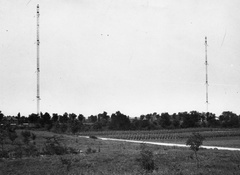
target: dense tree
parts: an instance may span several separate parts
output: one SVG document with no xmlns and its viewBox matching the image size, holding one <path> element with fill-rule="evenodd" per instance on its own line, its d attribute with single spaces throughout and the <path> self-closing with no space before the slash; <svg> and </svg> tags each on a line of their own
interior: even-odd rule
<svg viewBox="0 0 240 175">
<path fill-rule="evenodd" d="M 107 126 L 109 122 L 110 116 L 107 115 L 107 112 L 104 111 L 102 114 L 98 114 L 98 122 L 101 123 L 102 128 L 103 127 Z"/>
<path fill-rule="evenodd" d="M 111 115 L 111 120 L 109 128 L 113 130 L 129 130 L 130 128 L 130 121 L 129 117 L 128 117 L 120 112 L 121 111 L 117 111 L 116 113 Z"/>
<path fill-rule="evenodd" d="M 51 122 L 51 117 L 49 113 L 47 112 L 46 111 L 43 115 L 41 112 L 40 119 L 40 123 L 43 128 L 47 123 L 49 125 Z"/>
<path fill-rule="evenodd" d="M 69 114 L 69 118 L 72 122 L 73 121 L 77 118 L 77 115 L 73 113 Z"/>
<path fill-rule="evenodd" d="M 210 127 L 214 127 L 218 126 L 218 120 L 217 122 L 215 114 L 207 112 L 206 115 L 207 126 Z"/>
<path fill-rule="evenodd" d="M 21 116 L 19 120 L 18 119 L 18 124 L 28 123 L 29 122 L 28 118 L 24 117 L 26 116 Z"/>
<path fill-rule="evenodd" d="M 81 114 L 79 114 L 78 117 L 78 119 L 80 122 L 84 122 L 85 121 L 85 117 Z"/>
<path fill-rule="evenodd" d="M 136 130 L 141 130 L 142 128 L 142 120 L 139 119 L 139 121 L 137 117 L 135 117 L 132 121 L 131 125 L 132 123 L 131 128 L 131 129 Z"/>
<path fill-rule="evenodd" d="M 18 113 L 16 118 L 19 120 L 21 117 L 20 111 L 19 113 Z"/>
<path fill-rule="evenodd" d="M 219 120 L 221 124 L 222 127 L 239 127 L 239 117 L 234 113 L 230 111 L 225 111 L 222 113 L 223 114 L 219 116 Z"/>
<path fill-rule="evenodd" d="M 174 128 L 179 128 L 180 124 L 180 118 L 175 112 L 172 116 L 172 124 Z"/>
<path fill-rule="evenodd" d="M 67 123 L 68 119 L 69 121 L 68 114 L 66 111 L 62 116 L 60 114 L 59 119 L 60 123 Z"/>
<path fill-rule="evenodd" d="M 0 110 L 0 122 L 1 122 L 4 116 L 4 115 Z"/>
<path fill-rule="evenodd" d="M 170 116 L 168 113 L 162 113 L 160 116 L 159 120 L 159 124 L 164 128 L 165 128 L 171 125 Z"/>
<path fill-rule="evenodd" d="M 88 117 L 88 121 L 92 123 L 95 123 L 97 120 L 97 116 L 92 115 Z"/>
<path fill-rule="evenodd" d="M 179 113 L 179 115 L 182 119 L 182 124 L 181 126 L 185 128 L 194 127 L 199 127 L 201 123 L 201 114 L 199 112 L 195 111 L 191 111 L 190 113 L 185 112 L 183 113 Z"/>
<path fill-rule="evenodd" d="M 52 120 L 53 122 L 57 122 L 59 118 L 58 114 L 57 113 L 53 113 L 52 116 Z"/>
<path fill-rule="evenodd" d="M 37 123 L 39 121 L 39 117 L 38 114 L 35 114 L 33 113 L 29 115 L 28 119 L 30 123 Z"/>
<path fill-rule="evenodd" d="M 83 125 L 82 122 L 81 122 L 78 120 L 73 120 L 70 125 L 71 131 L 73 134 L 74 134 L 80 131 L 81 130 Z"/>
</svg>

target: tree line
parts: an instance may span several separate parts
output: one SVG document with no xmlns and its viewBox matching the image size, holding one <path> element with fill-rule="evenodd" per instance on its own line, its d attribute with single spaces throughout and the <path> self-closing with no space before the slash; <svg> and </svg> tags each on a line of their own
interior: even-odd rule
<svg viewBox="0 0 240 175">
<path fill-rule="evenodd" d="M 18 126 L 22 126 L 25 124 L 32 127 L 39 128 L 43 128 L 57 132 L 70 132 L 75 133 L 80 131 L 99 130 L 147 130 L 168 129 L 183 128 L 206 127 L 225 127 L 227 128 L 240 127 L 240 116 L 230 111 L 224 111 L 221 115 L 217 117 L 214 113 L 201 113 L 196 111 L 184 112 L 175 113 L 171 115 L 167 112 L 159 114 L 155 112 L 150 114 L 142 115 L 139 117 L 132 118 L 118 111 L 110 115 L 106 112 L 101 113 L 97 115 L 92 115 L 86 118 L 85 116 L 81 114 L 77 115 L 73 113 L 65 113 L 61 115 L 54 113 L 51 116 L 48 112 L 42 113 L 39 115 L 32 113 L 27 117 L 23 116 L 19 113 L 15 116 L 5 116 L 0 110 L 0 121 L 1 125 L 6 124 L 11 124 L 15 122 Z"/>
</svg>

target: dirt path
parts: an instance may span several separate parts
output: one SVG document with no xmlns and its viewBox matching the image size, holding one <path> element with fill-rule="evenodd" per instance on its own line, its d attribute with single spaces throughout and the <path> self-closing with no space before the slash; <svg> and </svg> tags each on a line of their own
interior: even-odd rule
<svg viewBox="0 0 240 175">
<path fill-rule="evenodd" d="M 181 147 L 190 147 L 183 144 L 177 144 L 171 143 L 155 142 L 143 141 L 129 140 L 119 139 L 107 138 L 103 138 L 99 137 L 97 138 L 101 140 L 118 141 L 124 142 L 137 143 L 142 143 L 156 145 L 164 146 Z M 201 146 L 201 148 L 210 149 L 224 150 L 233 151 L 240 151 L 240 148 L 234 148 L 226 147 L 210 146 Z M 78 137 L 89 138 L 89 136 L 88 136 L 80 136 Z"/>
</svg>

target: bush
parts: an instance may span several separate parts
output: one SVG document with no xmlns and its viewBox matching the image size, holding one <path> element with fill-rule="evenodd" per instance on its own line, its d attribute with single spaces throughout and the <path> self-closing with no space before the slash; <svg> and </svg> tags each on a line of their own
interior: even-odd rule
<svg viewBox="0 0 240 175">
<path fill-rule="evenodd" d="M 88 147 L 86 151 L 86 154 L 94 153 L 98 152 L 96 150 L 91 148 L 92 147 Z"/>
<path fill-rule="evenodd" d="M 11 132 L 10 133 L 9 131 L 8 136 L 12 143 L 12 145 L 18 136 L 16 132 L 14 131 Z"/>
<path fill-rule="evenodd" d="M 55 136 L 51 137 L 44 138 L 46 139 L 46 142 L 44 144 L 43 153 L 49 155 L 54 155 L 54 154 L 58 155 L 62 155 L 67 153 L 67 148 L 63 145 L 60 143 L 60 138 Z"/>
<path fill-rule="evenodd" d="M 153 156 L 153 152 L 147 148 L 145 144 L 141 144 L 140 147 L 141 151 L 140 152 L 140 156 L 139 160 L 142 168 L 148 171 L 153 171 L 155 167 Z"/>
<path fill-rule="evenodd" d="M 24 131 L 22 131 L 21 134 L 23 137 L 23 141 L 25 144 L 29 144 L 31 135 L 31 132 L 26 130 Z"/>
<path fill-rule="evenodd" d="M 95 139 L 99 139 L 97 137 L 92 135 L 93 136 L 89 136 L 89 138 Z"/>
<path fill-rule="evenodd" d="M 24 152 L 27 157 L 32 156 L 38 156 L 39 154 L 39 152 L 37 148 L 34 144 L 30 143 L 32 144 L 29 144 L 23 147 Z"/>
<path fill-rule="evenodd" d="M 196 157 L 197 163 L 198 168 L 199 166 L 199 160 L 197 154 L 197 152 L 202 144 L 203 144 L 203 140 L 205 139 L 203 136 L 198 133 L 192 133 L 192 134 L 188 139 L 186 142 L 186 145 L 190 145 L 190 149 L 194 151 Z"/>
<path fill-rule="evenodd" d="M 75 149 L 71 147 L 67 147 L 61 143 L 61 138 L 56 136 L 52 136 L 54 137 L 49 137 L 45 138 L 46 140 L 45 144 L 44 142 L 43 154 L 50 155 L 56 155 L 54 154 L 58 155 L 71 154 L 76 154 L 78 153 Z"/>
</svg>

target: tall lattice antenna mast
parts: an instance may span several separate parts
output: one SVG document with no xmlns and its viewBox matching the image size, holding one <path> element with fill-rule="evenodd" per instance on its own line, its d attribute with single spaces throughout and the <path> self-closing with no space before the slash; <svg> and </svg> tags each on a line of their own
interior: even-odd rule
<svg viewBox="0 0 240 175">
<path fill-rule="evenodd" d="M 208 85 L 209 87 L 208 80 L 208 69 L 207 54 L 207 45 L 208 47 L 207 42 L 207 37 L 205 37 L 205 59 L 206 73 L 206 112 L 208 112 L 208 103 L 209 105 L 208 98 Z"/>
<path fill-rule="evenodd" d="M 39 117 L 40 107 L 40 71 L 39 56 L 39 47 L 40 43 L 39 38 L 39 15 L 40 17 L 39 9 L 39 5 L 37 5 L 37 97 L 36 95 L 37 99 L 37 114 Z"/>
</svg>

